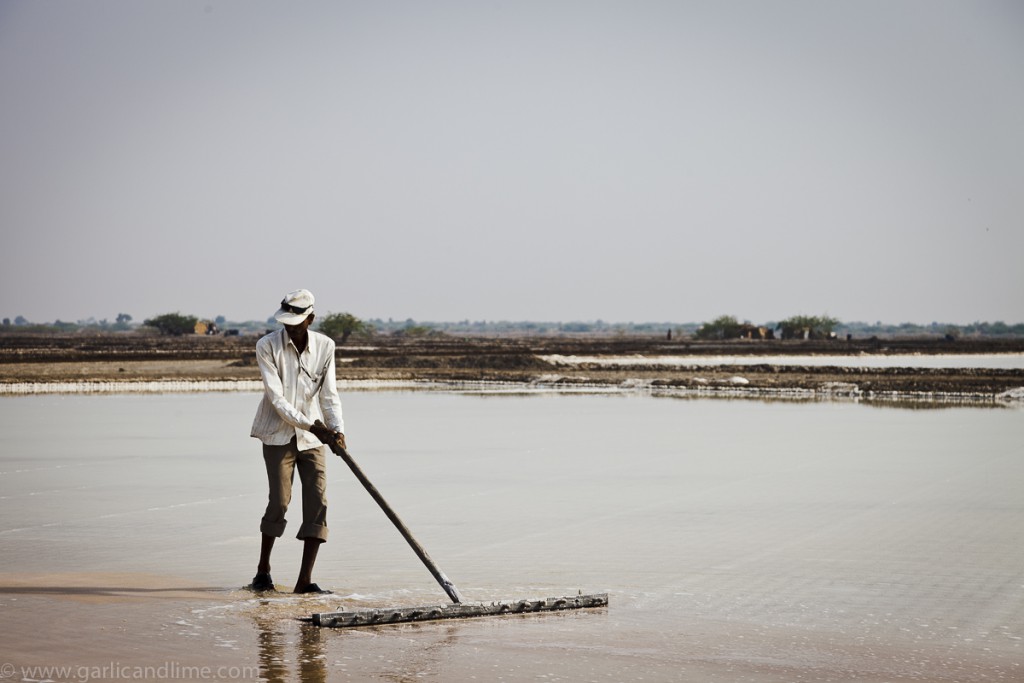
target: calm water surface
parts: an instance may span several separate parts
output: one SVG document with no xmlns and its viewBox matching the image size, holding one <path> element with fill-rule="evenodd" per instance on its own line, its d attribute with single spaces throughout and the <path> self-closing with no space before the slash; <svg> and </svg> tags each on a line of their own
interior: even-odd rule
<svg viewBox="0 0 1024 683">
<path fill-rule="evenodd" d="M 43 396 L 0 399 L 0 580 L 0 629 L 9 639 L 29 620 L 58 611 L 114 629 L 117 619 L 133 625 L 116 638 L 102 630 L 70 630 L 44 619 L 40 635 L 63 638 L 67 662 L 107 657 L 130 661 L 180 649 L 199 659 L 258 665 L 265 680 L 469 680 L 1022 680 L 1024 672 L 1024 410 L 991 408 L 899 409 L 850 404 L 673 399 L 639 395 L 483 395 L 429 392 L 349 392 L 343 397 L 350 448 L 365 470 L 469 601 L 608 591 L 612 605 L 604 611 L 351 631 L 311 631 L 290 617 L 345 607 L 440 604 L 446 597 L 341 462 L 333 460 L 329 472 L 331 540 L 322 548 L 315 579 L 337 595 L 312 601 L 283 597 L 265 605 L 240 589 L 254 573 L 266 492 L 259 443 L 247 436 L 258 394 Z M 154 586 L 115 609 L 61 593 L 56 576 L 105 576 L 114 571 L 149 577 Z M 293 583 L 302 545 L 292 537 L 300 521 L 297 507 L 274 556 L 274 576 L 282 587 Z M 206 600 L 159 601 L 161 576 L 207 590 Z M 27 574 L 50 582 L 47 591 L 10 588 Z M 41 653 L 19 644 L 16 664 L 40 664 Z"/>
</svg>

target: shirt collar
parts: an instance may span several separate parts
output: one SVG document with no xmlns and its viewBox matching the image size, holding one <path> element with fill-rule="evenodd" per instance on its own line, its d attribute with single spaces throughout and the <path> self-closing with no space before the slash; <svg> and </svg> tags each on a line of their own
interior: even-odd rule
<svg viewBox="0 0 1024 683">
<path fill-rule="evenodd" d="M 286 329 L 282 328 L 281 331 L 282 336 L 285 346 L 291 345 L 296 351 L 298 355 L 301 355 L 291 338 L 288 334 Z M 309 329 L 307 343 L 305 351 L 312 354 L 313 350 L 312 347 L 315 345 L 313 332 Z"/>
</svg>

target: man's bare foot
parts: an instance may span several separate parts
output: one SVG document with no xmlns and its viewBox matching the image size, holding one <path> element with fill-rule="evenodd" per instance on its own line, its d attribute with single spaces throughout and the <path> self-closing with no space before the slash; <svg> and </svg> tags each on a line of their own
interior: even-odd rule
<svg viewBox="0 0 1024 683">
<path fill-rule="evenodd" d="M 273 580 L 268 572 L 258 572 L 251 582 L 250 589 L 256 592 L 267 592 L 276 590 Z"/>
</svg>

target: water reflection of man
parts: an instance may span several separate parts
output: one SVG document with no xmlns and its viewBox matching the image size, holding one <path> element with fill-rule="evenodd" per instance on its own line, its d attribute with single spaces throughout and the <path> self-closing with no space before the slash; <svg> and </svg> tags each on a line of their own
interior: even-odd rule
<svg viewBox="0 0 1024 683">
<path fill-rule="evenodd" d="M 335 343 L 325 335 L 308 330 L 315 318 L 313 310 L 314 298 L 309 290 L 300 289 L 288 294 L 274 316 L 285 328 L 262 337 L 256 345 L 256 355 L 264 386 L 264 394 L 254 419 L 251 435 L 262 440 L 269 487 L 268 505 L 261 522 L 262 543 L 257 572 L 250 587 L 257 591 L 275 590 L 271 574 L 270 557 L 276 538 L 282 536 L 286 525 L 285 513 L 290 502 L 295 468 L 301 481 L 303 522 L 297 534 L 304 544 L 300 571 L 294 589 L 294 593 L 327 593 L 311 580 L 319 546 L 328 538 L 326 514 L 326 462 L 324 442 L 339 441 L 344 448 L 342 409 L 336 386 Z"/>
<path fill-rule="evenodd" d="M 306 683 L 325 683 L 328 679 L 321 627 L 305 624 L 299 627 L 298 642 L 295 641 L 293 627 L 294 621 L 283 619 L 278 615 L 260 612 L 254 618 L 257 629 L 257 644 L 260 678 L 268 683 L 285 683 L 294 679 Z M 294 676 L 289 663 L 296 660 L 298 664 L 297 676 Z M 290 644 L 295 644 L 296 650 L 293 658 L 288 657 Z"/>
</svg>

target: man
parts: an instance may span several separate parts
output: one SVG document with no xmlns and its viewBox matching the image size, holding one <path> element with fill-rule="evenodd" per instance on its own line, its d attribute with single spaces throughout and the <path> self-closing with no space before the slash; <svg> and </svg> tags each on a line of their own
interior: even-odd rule
<svg viewBox="0 0 1024 683">
<path fill-rule="evenodd" d="M 326 514 L 326 461 L 323 443 L 339 442 L 344 448 L 342 409 L 336 386 L 335 343 L 325 335 L 308 330 L 314 320 L 314 296 L 309 290 L 301 289 L 289 293 L 274 316 L 285 328 L 262 337 L 256 345 L 256 355 L 264 386 L 264 393 L 253 423 L 251 435 L 262 441 L 269 486 L 268 504 L 260 525 L 262 541 L 259 563 L 251 588 L 256 591 L 275 591 L 271 574 L 270 557 L 276 538 L 282 536 L 286 525 L 285 514 L 291 499 L 292 484 L 296 467 L 301 481 L 303 522 L 296 536 L 304 542 L 301 566 L 293 593 L 328 593 L 312 581 L 312 572 L 319 547 L 328 537 Z"/>
</svg>

